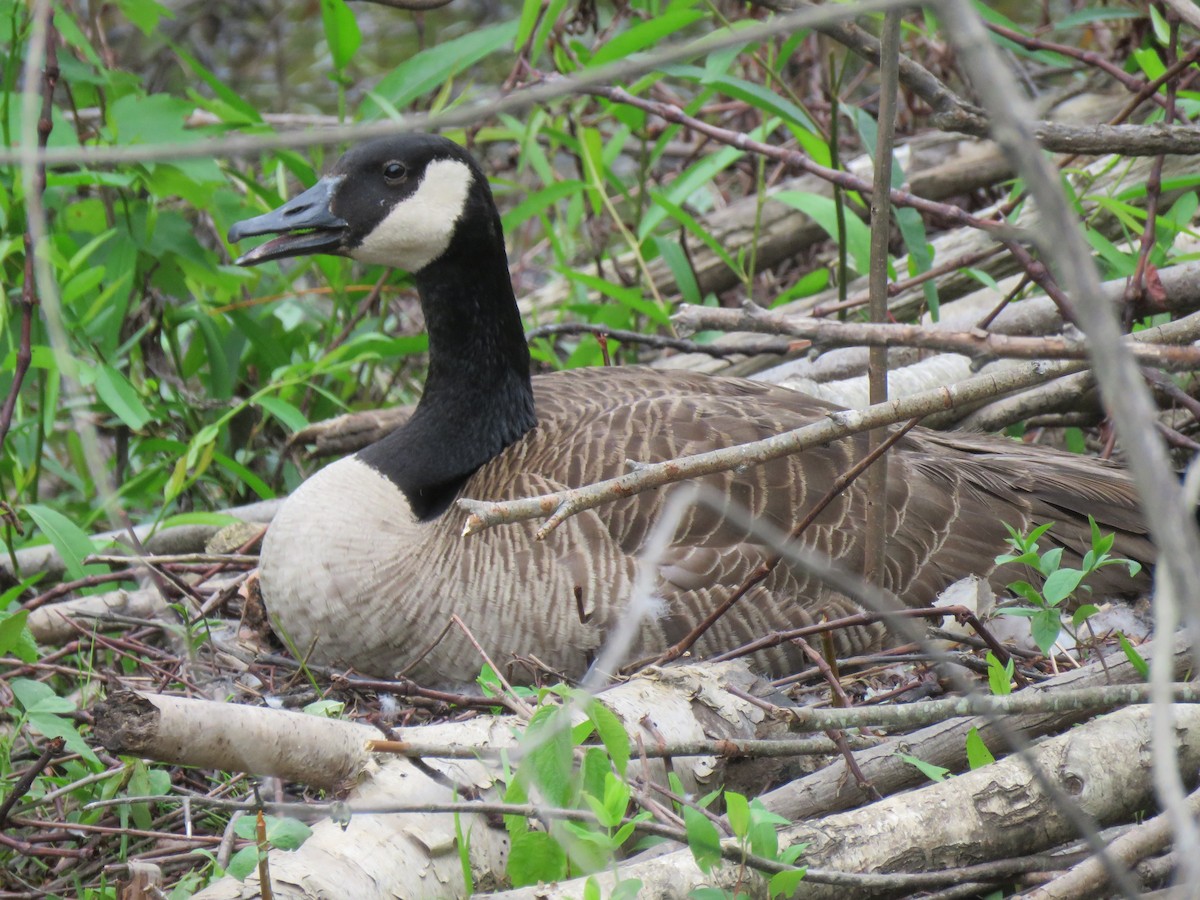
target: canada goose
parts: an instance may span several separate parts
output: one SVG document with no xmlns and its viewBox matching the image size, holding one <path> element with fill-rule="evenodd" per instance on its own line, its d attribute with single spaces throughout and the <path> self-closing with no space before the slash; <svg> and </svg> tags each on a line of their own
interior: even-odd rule
<svg viewBox="0 0 1200 900">
<path fill-rule="evenodd" d="M 348 664 L 363 672 L 389 674 L 405 668 L 457 612 L 499 665 L 528 654 L 569 675 L 581 674 L 627 602 L 638 550 L 670 489 L 644 493 L 571 518 L 546 541 L 534 541 L 535 523 L 500 527 L 466 539 L 455 498 L 516 499 L 627 472 L 626 460 L 659 461 L 762 438 L 819 419 L 832 407 L 800 393 L 746 380 L 629 367 L 577 370 L 530 377 L 530 359 L 510 279 L 500 220 L 486 177 L 467 151 L 442 136 L 412 135 L 373 140 L 347 151 L 327 176 L 277 210 L 232 226 L 230 242 L 254 235 L 278 235 L 236 261 L 246 265 L 322 252 L 413 272 L 429 332 L 429 371 L 424 393 L 411 420 L 374 445 L 321 469 L 288 498 L 271 526 L 261 551 L 260 584 L 270 616 L 314 662 Z M 1046 520 L 1059 523 L 1052 534 L 1075 549 L 1088 546 L 1087 512 L 1122 535 L 1118 549 L 1147 561 L 1151 554 L 1128 477 L 1117 467 L 999 438 L 943 434 L 917 428 L 890 450 L 887 586 L 914 605 L 927 605 L 944 587 L 965 574 L 991 575 L 999 585 L 1013 577 L 994 574 L 994 557 L 1005 549 L 1006 522 L 1021 530 Z M 717 516 L 699 509 L 681 524 L 658 572 L 662 614 L 645 624 L 633 653 L 641 657 L 678 640 L 771 552 Z M 852 438 L 745 471 L 706 478 L 735 502 L 788 531 L 864 451 L 864 438 Z M 716 624 L 694 648 L 700 657 L 771 632 L 856 610 L 850 601 L 802 574 L 778 567 Z M 799 540 L 861 572 L 864 489 L 856 483 L 827 508 Z M 481 661 L 457 629 L 451 629 L 410 673 L 428 682 L 470 682 Z M 880 628 L 860 628 L 836 636 L 841 652 L 877 646 Z M 761 653 L 757 662 L 779 673 L 800 662 L 800 652 L 787 646 Z M 1096 581 L 1102 591 L 1131 589 L 1122 567 L 1108 567 Z"/>
</svg>

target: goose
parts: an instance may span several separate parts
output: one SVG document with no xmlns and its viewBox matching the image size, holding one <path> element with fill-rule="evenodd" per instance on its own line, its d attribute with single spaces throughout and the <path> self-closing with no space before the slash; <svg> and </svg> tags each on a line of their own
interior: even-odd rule
<svg viewBox="0 0 1200 900">
<path fill-rule="evenodd" d="M 484 171 L 466 150 L 445 137 L 424 134 L 378 138 L 351 148 L 320 181 L 275 210 L 233 225 L 228 240 L 273 236 L 236 260 L 242 267 L 308 254 L 330 254 L 409 271 L 415 281 L 429 336 L 428 377 L 412 418 L 375 444 L 318 470 L 285 500 L 263 540 L 259 570 L 262 595 L 274 628 L 312 661 L 384 676 L 401 671 L 426 684 L 471 684 L 482 659 L 459 628 L 442 629 L 456 613 L 499 666 L 531 658 L 570 678 L 583 673 L 626 608 L 643 543 L 672 488 L 650 491 L 574 516 L 540 542 L 530 521 L 462 538 L 465 516 L 455 499 L 507 500 L 583 485 L 627 472 L 628 461 L 655 462 L 760 439 L 819 420 L 835 407 L 792 390 L 748 380 L 622 365 L 531 375 L 531 361 L 511 281 L 499 215 Z M 916 427 L 889 451 L 886 587 L 914 606 L 928 605 L 942 589 L 966 574 L 982 575 L 1000 587 L 1015 575 L 996 568 L 995 556 L 1005 551 L 1006 523 L 1020 531 L 1053 520 L 1051 536 L 1076 554 L 1090 545 L 1088 513 L 1119 536 L 1118 550 L 1145 562 L 1153 558 L 1130 480 L 1119 466 L 997 437 L 942 433 Z M 773 552 L 720 514 L 697 508 L 680 523 L 656 570 L 656 610 L 641 626 L 629 657 L 642 658 L 677 642 Z M 760 520 L 789 531 L 865 451 L 865 436 L 855 436 L 749 469 L 708 476 L 703 480 Z M 735 647 L 771 632 L 860 611 L 852 601 L 802 572 L 779 565 L 711 627 L 691 650 L 698 658 Z M 862 571 L 866 495 L 858 481 L 837 497 L 797 539 L 855 571 Z M 875 649 L 888 637 L 877 624 L 840 630 L 834 644 L 839 654 Z M 754 662 L 772 674 L 794 671 L 804 656 L 788 644 L 757 653 Z M 1137 590 L 1122 566 L 1097 572 L 1096 588 L 1110 594 Z"/>
</svg>

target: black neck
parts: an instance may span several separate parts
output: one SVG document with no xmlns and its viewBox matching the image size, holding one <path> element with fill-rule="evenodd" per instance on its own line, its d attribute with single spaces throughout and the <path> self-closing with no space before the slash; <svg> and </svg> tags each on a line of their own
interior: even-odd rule
<svg viewBox="0 0 1200 900">
<path fill-rule="evenodd" d="M 429 335 L 429 368 L 424 392 L 411 420 L 385 438 L 359 453 L 359 457 L 401 487 L 418 519 L 429 519 L 443 512 L 470 475 L 537 424 L 530 380 L 530 359 L 512 287 L 498 219 L 470 232 L 461 227 L 447 253 L 415 276 Z"/>
</svg>

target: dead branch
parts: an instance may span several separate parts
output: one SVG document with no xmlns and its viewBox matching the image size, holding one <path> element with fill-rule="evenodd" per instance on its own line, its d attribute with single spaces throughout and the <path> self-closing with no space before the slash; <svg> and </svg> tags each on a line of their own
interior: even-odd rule
<svg viewBox="0 0 1200 900">
<path fill-rule="evenodd" d="M 882 890 L 915 890 L 958 884 L 979 860 L 1021 856 L 1054 846 L 1074 836 L 1069 820 L 1031 775 L 1030 765 L 1036 765 L 1075 797 L 1090 816 L 1101 822 L 1125 820 L 1153 799 L 1149 764 L 1150 708 L 1136 707 L 1109 714 L 1037 745 L 1029 763 L 1016 754 L 988 766 L 846 813 L 839 813 L 781 831 L 781 844 L 807 843 L 801 861 L 809 871 L 794 897 L 829 898 L 868 896 Z M 689 851 L 683 850 L 620 868 L 620 879 L 641 879 L 640 898 L 675 898 L 702 884 L 730 888 L 750 877 L 735 866 L 702 874 Z M 1176 748 L 1183 770 L 1194 772 L 1200 760 L 1200 706 L 1177 706 Z M 582 881 L 489 894 L 496 900 L 538 900 L 580 896 Z M 606 892 L 615 886 L 611 874 L 593 876 Z"/>
<path fill-rule="evenodd" d="M 671 318 L 676 325 L 691 332 L 708 329 L 790 335 L 810 340 L 817 348 L 854 346 L 889 347 L 910 347 L 961 354 L 973 358 L 1056 359 L 1088 359 L 1088 343 L 1082 336 L 1054 335 L 1027 337 L 995 333 L 982 330 L 961 331 L 918 325 L 841 322 L 783 315 L 745 303 L 741 309 L 719 309 L 690 305 L 681 305 Z M 1134 358 L 1147 365 L 1170 370 L 1186 370 L 1200 367 L 1200 348 L 1191 345 L 1159 346 L 1127 341 Z"/>
<path fill-rule="evenodd" d="M 1070 362 L 1051 364 L 1033 362 L 998 373 L 978 376 L 966 381 L 858 410 L 834 411 L 824 420 L 760 441 L 665 462 L 637 466 L 634 472 L 582 488 L 560 491 L 531 498 L 501 502 L 486 502 L 463 498 L 456 502 L 469 514 L 463 534 L 469 535 L 500 524 L 545 517 L 546 521 L 536 535 L 540 540 L 571 515 L 623 497 L 688 478 L 755 464 L 786 456 L 842 437 L 987 398 L 999 396 L 1078 370 L 1081 364 Z"/>
</svg>

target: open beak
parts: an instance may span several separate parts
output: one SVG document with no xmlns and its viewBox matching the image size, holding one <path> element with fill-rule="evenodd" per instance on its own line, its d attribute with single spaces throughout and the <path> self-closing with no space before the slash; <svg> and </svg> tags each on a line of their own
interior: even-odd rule
<svg viewBox="0 0 1200 900">
<path fill-rule="evenodd" d="M 319 253 L 340 254 L 348 226 L 347 222 L 330 211 L 333 196 L 342 176 L 322 178 L 310 188 L 271 212 L 236 223 L 229 229 L 228 240 L 233 243 L 250 236 L 270 234 L 278 236 L 264 244 L 247 252 L 236 260 L 237 265 L 249 266 L 280 258 Z"/>
</svg>

